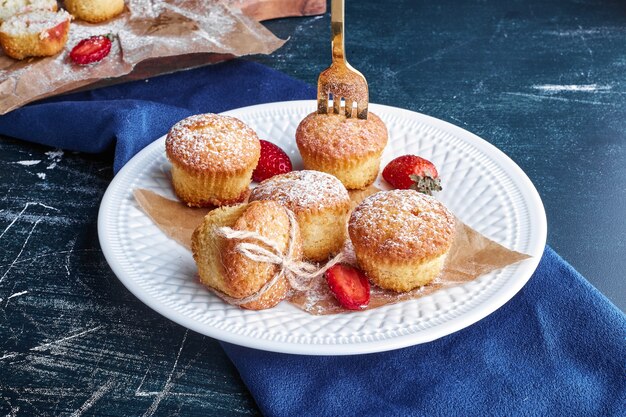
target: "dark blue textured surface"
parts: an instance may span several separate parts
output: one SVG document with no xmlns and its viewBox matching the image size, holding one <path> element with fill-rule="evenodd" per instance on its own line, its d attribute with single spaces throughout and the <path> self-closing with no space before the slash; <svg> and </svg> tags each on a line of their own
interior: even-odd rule
<svg viewBox="0 0 626 417">
<path fill-rule="evenodd" d="M 623 210 L 626 205 L 626 3 L 622 0 L 396 0 L 392 3 L 375 0 L 346 0 L 347 59 L 368 78 L 372 102 L 411 109 L 454 123 L 496 145 L 522 167 L 538 189 L 547 211 L 549 245 L 624 311 L 626 307 L 626 223 Z M 238 416 L 259 415 L 256 405 L 218 342 L 168 321 L 139 302 L 113 275 L 99 249 L 96 222 L 100 199 L 112 177 L 113 149 L 97 154 L 65 152 L 2 136 L 0 147 L 0 415 L 21 416 L 71 415 Z M 266 23 L 269 28 L 288 43 L 273 54 L 251 58 L 314 86 L 318 73 L 330 63 L 330 21 L 328 13 L 321 17 L 282 19 Z M 539 319 L 555 312 L 552 305 L 545 303 L 523 308 L 533 329 L 545 329 L 540 346 L 553 353 L 589 343 L 585 333 L 567 333 L 568 347 L 554 346 L 561 335 L 558 328 L 538 326 Z M 165 92 L 178 91 L 195 96 L 194 88 L 181 83 L 152 88 L 151 81 L 117 87 L 117 94 L 130 100 L 144 99 L 148 93 L 156 101 L 167 98 Z M 595 379 L 600 370 L 583 370 L 565 392 L 595 397 L 606 383 Z M 467 349 L 478 358 L 478 346 L 454 346 L 454 337 L 435 342 L 456 363 Z M 562 388 L 569 376 L 550 371 L 571 360 L 550 359 L 545 380 Z M 35 138 L 27 128 L 23 135 L 37 142 L 59 133 L 33 119 L 25 121 L 45 135 Z M 275 381 L 275 386 L 300 376 L 291 357 L 284 356 L 275 364 L 294 374 Z M 542 290 L 535 277 L 511 303 L 527 304 L 529 288 Z M 107 142 L 111 139 L 78 131 L 79 144 Z M 310 385 L 288 386 L 294 402 L 302 401 Z M 66 129 L 78 118 L 98 122 L 83 104 Z M 513 376 L 535 372 L 521 363 L 508 366 Z M 380 389 L 368 395 L 376 397 L 392 389 L 368 380 L 362 385 Z M 591 325 L 575 314 L 563 330 Z M 492 374 L 506 389 L 511 388 L 508 375 Z M 511 415 L 538 415 L 536 408 L 522 408 Z M 575 400 L 568 415 L 586 415 Z M 517 401 L 542 405 L 545 399 L 529 397 Z M 493 341 L 485 349 L 510 341 L 486 335 Z M 517 394 L 536 387 L 520 381 Z M 477 322 L 481 329 L 508 324 Z M 604 353 L 595 350 L 588 353 L 600 363 Z M 262 391 L 272 384 L 261 381 L 254 389 Z M 489 397 L 497 410 L 502 406 L 496 396 Z M 607 405 L 607 415 L 625 415 L 619 409 L 611 411 Z M 342 357 L 328 363 L 341 369 Z M 227 98 L 232 91 L 215 86 Z M 447 415 L 468 415 L 457 409 Z M 461 382 L 472 377 L 456 373 Z M 276 357 L 262 354 L 259 361 Z M 473 326 L 462 333 L 473 335 Z M 625 401 L 618 395 L 612 404 Z M 330 385 L 317 391 L 330 392 Z M 118 155 L 133 153 L 134 147 Z M 596 311 L 586 314 L 595 320 Z M 108 125 L 99 130 L 110 133 Z"/>
<path fill-rule="evenodd" d="M 624 374 L 626 319 L 620 311 L 548 247 L 538 269 L 526 287 L 510 302 L 494 314 L 465 330 L 430 343 L 386 353 L 345 357 L 312 357 L 275 354 L 224 344 L 226 350 L 265 415 L 309 415 L 320 416 L 351 415 L 521 415 L 618 415 L 626 399 L 626 380 Z M 45 140 L 57 147 L 94 151 L 105 149 L 117 138 L 115 160 L 119 167 L 142 147 L 165 132 L 178 118 L 192 113 L 223 110 L 261 102 L 313 97 L 311 87 L 260 65 L 243 61 L 235 61 L 219 65 L 152 79 L 149 88 L 143 83 L 112 87 L 31 105 L 0 119 L 0 132 L 17 136 L 23 131 L 43 139 L 47 130 L 57 133 Z M 104 128 L 96 148 L 80 137 L 94 137 Z M 75 114 L 84 114 L 84 107 L 89 107 L 85 120 L 76 119 Z M 26 123 L 35 118 L 40 118 L 38 126 Z M 125 100 L 125 94 L 132 94 L 133 100 Z"/>
</svg>

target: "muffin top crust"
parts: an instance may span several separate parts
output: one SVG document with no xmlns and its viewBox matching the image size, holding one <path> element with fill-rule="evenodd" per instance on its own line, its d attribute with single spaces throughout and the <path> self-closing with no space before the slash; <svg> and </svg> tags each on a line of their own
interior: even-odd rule
<svg viewBox="0 0 626 417">
<path fill-rule="evenodd" d="M 347 210 L 350 204 L 350 200 L 347 190 L 337 178 L 329 174 L 317 171 L 303 170 L 277 175 L 262 182 L 252 190 L 249 200 L 274 200 L 295 213 L 317 211 L 327 209 Z"/>
<path fill-rule="evenodd" d="M 433 197 L 411 190 L 392 190 L 379 192 L 367 198 L 353 210 L 349 222 L 349 235 L 354 245 L 381 257 L 393 259 L 423 258 L 439 256 L 449 249 L 453 241 L 455 229 L 455 217 L 443 204 Z"/>
<path fill-rule="evenodd" d="M 386 146 L 388 139 L 387 129 L 383 121 L 370 111 L 366 120 L 354 117 L 348 118 L 343 114 L 322 114 L 312 113 L 302 120 L 296 131 L 296 141 L 301 152 L 306 152 L 317 158 L 327 159 L 358 158 L 380 153 Z"/>
<path fill-rule="evenodd" d="M 213 172 L 237 172 L 255 166 L 260 156 L 260 142 L 256 133 L 242 121 L 233 117 L 214 114 L 201 114 L 188 117 L 175 124 L 170 130 L 166 139 L 166 152 L 171 161 L 180 165 L 191 171 L 200 172 L 208 171 Z"/>
</svg>

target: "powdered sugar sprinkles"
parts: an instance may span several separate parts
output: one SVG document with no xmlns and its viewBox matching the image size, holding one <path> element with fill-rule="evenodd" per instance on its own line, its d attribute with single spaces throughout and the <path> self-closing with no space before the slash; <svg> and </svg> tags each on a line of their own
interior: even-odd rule
<svg viewBox="0 0 626 417">
<path fill-rule="evenodd" d="M 398 256 L 434 256 L 444 248 L 450 247 L 446 243 L 450 241 L 454 235 L 455 219 L 452 213 L 441 203 L 433 197 L 411 190 L 392 190 L 379 192 L 365 199 L 353 212 L 349 221 L 350 237 L 360 241 L 361 246 L 375 248 L 382 253 L 391 254 Z"/>
<path fill-rule="evenodd" d="M 326 173 L 309 170 L 301 170 L 275 176 L 259 184 L 251 193 L 250 200 L 274 200 L 293 210 L 322 209 L 329 206 L 334 206 L 341 202 L 349 202 L 348 192 L 340 181 L 335 177 Z"/>
<path fill-rule="evenodd" d="M 260 151 L 260 143 L 257 135 L 253 130 L 240 120 L 232 117 L 213 114 L 201 114 L 188 117 L 175 124 L 171 129 L 166 140 L 166 147 L 169 155 L 176 162 L 192 170 L 234 171 L 244 168 L 250 159 L 258 158 Z"/>
</svg>

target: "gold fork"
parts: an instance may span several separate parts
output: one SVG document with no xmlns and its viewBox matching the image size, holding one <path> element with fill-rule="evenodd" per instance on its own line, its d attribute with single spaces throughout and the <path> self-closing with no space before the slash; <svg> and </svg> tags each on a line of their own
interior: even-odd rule
<svg viewBox="0 0 626 417">
<path fill-rule="evenodd" d="M 329 113 L 328 104 L 331 95 L 333 102 L 332 112 L 339 114 L 341 110 L 341 102 L 344 101 L 344 109 L 346 117 L 353 117 L 353 106 L 356 101 L 356 116 L 360 119 L 367 119 L 368 111 L 368 86 L 365 77 L 348 63 L 345 57 L 344 46 L 344 0 L 331 0 L 332 65 L 322 72 L 318 79 L 318 86 L 317 97 L 319 114 L 325 114 Z"/>
</svg>

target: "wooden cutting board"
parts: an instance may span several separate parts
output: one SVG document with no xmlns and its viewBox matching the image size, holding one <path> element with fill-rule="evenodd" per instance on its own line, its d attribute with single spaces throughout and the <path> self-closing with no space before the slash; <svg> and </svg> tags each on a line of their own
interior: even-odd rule
<svg viewBox="0 0 626 417">
<path fill-rule="evenodd" d="M 239 9 L 248 16 L 258 21 L 268 20 L 278 18 L 300 16 L 306 16 L 322 14 L 326 12 L 326 0 L 227 0 L 228 4 Z"/>
</svg>

